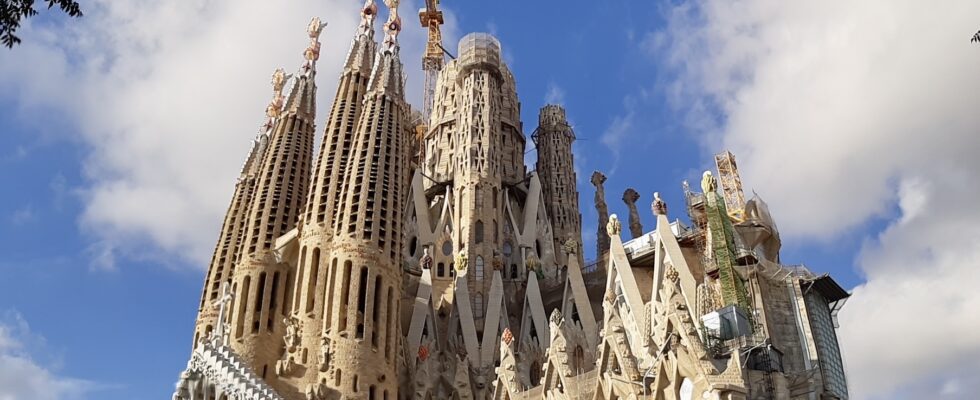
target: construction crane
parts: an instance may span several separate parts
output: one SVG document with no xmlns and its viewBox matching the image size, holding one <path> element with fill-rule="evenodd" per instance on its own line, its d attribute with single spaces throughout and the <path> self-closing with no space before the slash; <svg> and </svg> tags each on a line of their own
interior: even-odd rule
<svg viewBox="0 0 980 400">
<path fill-rule="evenodd" d="M 741 222 L 744 220 L 745 200 L 742 185 L 734 155 L 730 151 L 725 151 L 715 155 L 715 161 L 719 176 L 718 178 L 721 189 L 721 193 L 729 216 L 736 222 Z"/>
<path fill-rule="evenodd" d="M 423 124 L 427 123 L 431 115 L 435 92 L 436 81 L 444 63 L 444 50 L 442 43 L 441 27 L 444 23 L 443 13 L 438 8 L 439 0 L 425 0 L 426 7 L 419 10 L 419 16 L 422 27 L 428 29 L 428 39 L 425 52 L 422 61 L 423 71 L 425 72 L 423 114 Z"/>
</svg>

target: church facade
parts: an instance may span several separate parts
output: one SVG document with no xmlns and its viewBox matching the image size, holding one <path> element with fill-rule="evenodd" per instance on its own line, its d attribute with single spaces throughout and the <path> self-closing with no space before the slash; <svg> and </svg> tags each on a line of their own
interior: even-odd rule
<svg viewBox="0 0 980 400">
<path fill-rule="evenodd" d="M 312 20 L 303 65 L 297 73 L 274 72 L 272 102 L 238 179 L 205 280 L 188 364 L 177 382 L 173 400 L 306 399 L 847 399 L 847 385 L 835 331 L 835 314 L 849 295 L 828 276 L 779 263 L 780 234 L 761 198 L 744 199 L 733 155 L 724 153 L 716 157 L 717 177 L 706 171 L 698 192 L 683 184 L 689 225 L 668 219 L 667 205 L 654 193 L 652 207 L 655 229 L 644 232 L 636 204 L 641 195 L 628 188 L 623 198 L 630 210 L 628 225 L 631 239 L 623 242 L 620 219 L 606 210 L 603 175 L 593 174 L 601 230 L 598 261 L 584 262 L 580 207 L 572 144 L 576 138 L 561 105 L 543 106 L 529 144 L 526 138 L 515 77 L 501 57 L 501 44 L 492 35 L 477 33 L 462 38 L 456 55 L 439 73 L 430 114 L 420 119 L 405 100 L 405 82 L 398 41 L 401 24 L 396 1 L 389 1 L 381 41 L 374 39 L 379 6 L 366 1 L 323 130 L 320 150 L 314 154 L 320 20 Z M 537 149 L 537 167 L 529 171 L 523 158 L 530 145 Z"/>
</svg>

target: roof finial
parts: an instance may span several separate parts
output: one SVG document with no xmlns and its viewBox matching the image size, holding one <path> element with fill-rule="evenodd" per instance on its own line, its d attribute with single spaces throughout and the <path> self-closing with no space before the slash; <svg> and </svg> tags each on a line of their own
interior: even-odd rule
<svg viewBox="0 0 980 400">
<path fill-rule="evenodd" d="M 361 14 L 361 21 L 359 27 L 359 34 L 371 37 L 374 32 L 374 23 L 377 13 L 377 7 L 374 0 L 365 0 L 364 6 L 362 7 Z"/>
<path fill-rule="evenodd" d="M 291 74 L 286 74 L 282 68 L 277 68 L 272 75 L 271 82 L 274 94 L 272 100 L 266 109 L 267 121 L 263 126 L 263 130 L 266 131 L 272 127 L 274 121 L 281 113 L 284 102 L 284 98 L 282 92 L 286 81 L 291 78 Z"/>
<path fill-rule="evenodd" d="M 315 62 L 319 59 L 320 45 L 319 36 L 325 26 L 318 17 L 314 17 L 311 22 L 308 28 L 308 34 L 311 40 L 310 44 L 304 52 L 304 56 L 307 61 L 304 65 L 304 73 L 314 69 L 315 69 Z"/>
<path fill-rule="evenodd" d="M 385 47 L 384 51 L 389 52 L 395 52 L 398 46 L 397 37 L 401 29 L 401 20 L 398 14 L 398 6 L 401 0 L 384 0 L 390 11 L 390 13 L 387 21 L 385 24 L 384 28 L 386 35 L 383 43 Z"/>
</svg>

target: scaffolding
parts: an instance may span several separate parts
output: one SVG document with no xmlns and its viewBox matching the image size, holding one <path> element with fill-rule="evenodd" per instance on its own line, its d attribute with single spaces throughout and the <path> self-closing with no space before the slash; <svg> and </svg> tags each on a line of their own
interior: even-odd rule
<svg viewBox="0 0 980 400">
<path fill-rule="evenodd" d="M 740 222 L 744 221 L 745 205 L 745 201 L 742 184 L 734 156 L 729 150 L 715 155 L 715 163 L 719 174 L 718 178 L 722 196 L 729 215 L 735 222 Z"/>
<path fill-rule="evenodd" d="M 425 0 L 426 7 L 419 11 L 419 16 L 422 27 L 428 30 L 428 40 L 422 62 L 423 70 L 425 74 L 423 108 L 423 124 L 427 125 L 431 117 L 432 107 L 434 101 L 436 81 L 444 63 L 444 49 L 442 45 L 441 25 L 445 23 L 442 11 L 438 10 L 439 0 Z"/>
</svg>

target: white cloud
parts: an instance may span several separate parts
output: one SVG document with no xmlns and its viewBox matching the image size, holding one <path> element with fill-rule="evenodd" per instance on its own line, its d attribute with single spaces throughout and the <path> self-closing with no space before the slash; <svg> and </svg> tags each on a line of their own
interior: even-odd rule
<svg viewBox="0 0 980 400">
<path fill-rule="evenodd" d="M 972 333 L 980 329 L 980 292 L 975 290 L 976 266 L 980 264 L 980 213 L 975 201 L 980 197 L 980 134 L 980 112 L 975 111 L 980 101 L 980 52 L 967 41 L 977 25 L 980 3 L 967 1 L 935 3 L 880 1 L 840 3 L 761 0 L 730 2 L 710 0 L 697 5 L 683 4 L 671 10 L 669 28 L 646 38 L 647 49 L 666 62 L 679 77 L 668 88 L 672 104 L 684 112 L 710 152 L 728 148 L 736 153 L 744 182 L 767 198 L 785 236 L 791 241 L 820 240 L 829 245 L 841 234 L 869 226 L 869 221 L 883 221 L 887 228 L 865 243 L 856 261 L 867 278 L 842 311 L 840 335 L 848 367 L 853 399 L 958 398 L 980 390 L 976 376 L 980 374 L 980 337 Z"/>
<path fill-rule="evenodd" d="M 548 83 L 548 84 L 544 101 L 546 105 L 547 104 L 556 104 L 563 105 L 565 102 L 565 91 L 559 85 L 552 81 Z"/>
<path fill-rule="evenodd" d="M 608 167 L 607 175 L 611 176 L 616 173 L 619 165 L 623 149 L 627 149 L 631 134 L 634 127 L 635 111 L 635 100 L 628 96 L 624 100 L 625 113 L 615 116 L 600 137 L 600 142 L 613 154 L 612 165 Z"/>
<path fill-rule="evenodd" d="M 39 364 L 30 353 L 32 348 L 43 347 L 43 338 L 31 333 L 28 325 L 18 313 L 9 311 L 0 314 L 0 400 L 18 400 L 22 399 L 45 400 L 76 399 L 97 388 L 92 382 L 60 376 L 48 368 Z"/>
<path fill-rule="evenodd" d="M 29 204 L 16 210 L 11 214 L 10 219 L 11 224 L 17 226 L 23 225 L 35 220 L 36 218 L 36 214 L 34 210 L 33 205 Z"/>
<path fill-rule="evenodd" d="M 322 125 L 333 99 L 340 68 L 359 19 L 360 0 L 273 2 L 254 0 L 198 0 L 171 2 L 94 0 L 85 8 L 85 17 L 60 26 L 25 26 L 21 32 L 25 42 L 0 60 L 0 92 L 13 96 L 24 120 L 44 124 L 43 115 L 60 115 L 79 131 L 65 134 L 78 136 L 91 150 L 83 164 L 87 185 L 81 190 L 85 210 L 80 223 L 104 249 L 128 256 L 146 256 L 189 261 L 203 268 L 210 254 L 239 169 L 249 145 L 263 119 L 264 107 L 271 97 L 269 78 L 274 68 L 298 69 L 307 40 L 305 30 L 311 17 L 319 16 L 329 24 L 324 31 L 319 70 L 318 125 Z M 411 19 L 418 2 L 405 1 L 401 7 L 405 27 L 400 39 L 411 101 L 421 102 L 420 59 L 426 33 Z M 458 36 L 452 14 L 447 12 L 446 43 L 451 47 Z M 388 12 L 382 4 L 378 28 Z"/>
</svg>

